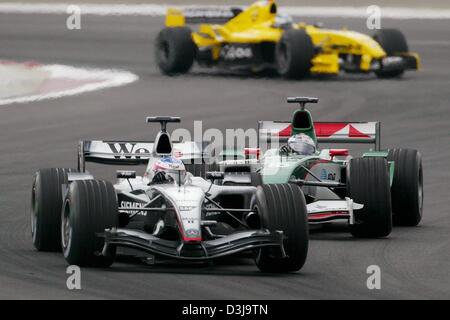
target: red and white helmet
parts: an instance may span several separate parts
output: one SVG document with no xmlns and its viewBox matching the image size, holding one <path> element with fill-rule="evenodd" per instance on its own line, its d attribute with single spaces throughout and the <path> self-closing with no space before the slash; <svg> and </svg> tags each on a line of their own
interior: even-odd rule
<svg viewBox="0 0 450 320">
<path fill-rule="evenodd" d="M 147 178 L 152 181 L 155 176 L 159 174 L 159 175 L 163 174 L 168 182 L 184 183 L 186 175 L 186 169 L 182 161 L 172 156 L 166 156 L 159 159 L 150 166 L 149 167 L 146 173 Z"/>
</svg>

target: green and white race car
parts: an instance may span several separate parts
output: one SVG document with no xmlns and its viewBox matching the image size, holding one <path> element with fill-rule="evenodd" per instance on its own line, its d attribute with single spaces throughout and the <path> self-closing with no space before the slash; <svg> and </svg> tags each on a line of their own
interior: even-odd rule
<svg viewBox="0 0 450 320">
<path fill-rule="evenodd" d="M 415 226 L 421 221 L 423 208 L 423 179 L 421 154 L 415 149 L 396 149 L 382 150 L 380 144 L 380 122 L 313 122 L 311 114 L 304 106 L 308 103 L 318 103 L 318 98 L 288 98 L 288 103 L 300 103 L 300 108 L 295 111 L 291 121 L 260 121 L 258 125 L 259 140 L 257 148 L 247 148 L 240 150 L 224 150 L 218 155 L 218 170 L 225 172 L 223 184 L 277 184 L 292 183 L 301 186 L 304 196 L 297 201 L 306 203 L 310 225 L 329 223 L 336 220 L 348 221 L 352 235 L 356 237 L 371 238 L 387 237 L 391 232 L 392 225 Z M 318 143 L 364 143 L 373 144 L 374 148 L 366 152 L 360 157 L 352 157 L 347 149 L 317 149 Z M 306 152 L 295 148 L 304 141 L 309 141 L 312 149 Z M 272 147 L 278 141 L 282 146 Z M 281 201 L 278 205 L 283 206 L 288 205 Z"/>
</svg>

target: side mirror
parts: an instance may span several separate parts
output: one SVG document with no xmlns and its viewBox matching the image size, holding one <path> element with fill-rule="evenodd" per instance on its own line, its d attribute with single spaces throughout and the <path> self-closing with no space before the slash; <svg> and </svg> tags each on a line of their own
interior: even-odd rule
<svg viewBox="0 0 450 320">
<path fill-rule="evenodd" d="M 118 170 L 116 173 L 118 179 L 135 179 L 136 177 L 136 171 L 126 171 Z"/>
<path fill-rule="evenodd" d="M 225 175 L 224 172 L 206 172 L 206 179 L 215 181 L 216 180 L 223 180 Z"/>
</svg>

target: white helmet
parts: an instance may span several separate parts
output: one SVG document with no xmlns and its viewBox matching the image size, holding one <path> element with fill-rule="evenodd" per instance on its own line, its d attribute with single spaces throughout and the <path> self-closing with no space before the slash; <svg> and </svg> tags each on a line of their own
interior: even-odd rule
<svg viewBox="0 0 450 320">
<path fill-rule="evenodd" d="M 314 142 L 312 138 L 305 134 L 302 133 L 291 136 L 288 141 L 288 145 L 291 149 L 292 150 L 298 154 L 303 155 L 311 155 L 315 153 L 316 149 L 315 143 Z"/>
<path fill-rule="evenodd" d="M 186 170 L 183 162 L 180 160 L 172 156 L 166 156 L 159 159 L 150 166 L 149 167 L 146 173 L 146 175 L 150 181 L 159 183 L 170 182 L 174 182 L 178 184 L 183 184 L 185 180 L 186 174 Z"/>
</svg>

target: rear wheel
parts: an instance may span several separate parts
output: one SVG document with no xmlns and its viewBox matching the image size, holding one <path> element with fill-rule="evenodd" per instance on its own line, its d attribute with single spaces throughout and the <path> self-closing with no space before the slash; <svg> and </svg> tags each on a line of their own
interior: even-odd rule
<svg viewBox="0 0 450 320">
<path fill-rule="evenodd" d="M 374 40 L 378 42 L 384 50 L 388 56 L 394 56 L 399 54 L 404 53 L 409 51 L 406 39 L 402 32 L 398 30 L 394 29 L 381 29 L 373 36 Z M 384 70 L 379 70 L 375 72 L 378 77 L 383 78 L 392 78 L 399 77 L 404 74 L 404 70 L 400 69 L 401 70 L 392 70 L 388 71 Z"/>
<path fill-rule="evenodd" d="M 192 31 L 187 27 L 172 27 L 163 29 L 158 35 L 156 42 L 156 60 L 161 71 L 166 74 L 170 75 L 180 73 L 187 73 L 192 66 L 195 58 L 197 49 L 192 37 Z"/>
<path fill-rule="evenodd" d="M 255 259 L 256 264 L 262 272 L 280 273 L 283 272 L 292 272 L 300 270 L 306 261 L 309 240 L 307 212 L 305 199 L 302 191 L 298 186 L 291 184 L 275 184 L 271 185 L 262 185 L 257 188 L 254 210 L 258 212 L 260 218 L 262 227 L 272 231 L 270 232 L 282 231 L 284 235 L 284 248 L 287 256 L 283 258 L 280 249 L 276 248 L 265 248 L 258 250 Z"/>
<path fill-rule="evenodd" d="M 314 45 L 309 35 L 303 30 L 293 30 L 295 29 L 285 31 L 281 39 L 276 46 L 276 53 L 277 69 L 279 74 L 284 77 L 291 78 L 301 78 L 306 76 L 310 73 L 310 69 L 312 65 L 311 61 L 314 56 Z"/>
<path fill-rule="evenodd" d="M 420 153 L 416 150 L 410 149 L 390 149 L 388 156 L 388 160 L 394 162 L 394 177 L 391 190 L 392 196 L 393 219 L 395 225 L 408 226 L 415 226 L 419 224 L 422 218 L 423 206 L 423 185 L 422 162 Z"/>
<path fill-rule="evenodd" d="M 53 168 L 51 169 L 42 169 L 35 174 L 32 188 L 31 211 L 31 227 L 33 244 L 37 250 L 55 252 L 61 250 L 61 239 L 60 235 L 61 215 L 63 201 L 62 186 L 67 183 L 67 174 L 76 170 L 73 169 Z"/>
<path fill-rule="evenodd" d="M 115 255 L 115 251 L 111 250 L 108 257 L 100 255 L 104 244 L 104 240 L 101 236 L 105 229 L 117 227 L 118 223 L 118 216 L 117 197 L 113 186 L 110 182 L 97 180 L 82 180 L 80 181 L 75 181 L 70 184 L 68 193 L 65 199 L 62 217 L 61 231 L 63 252 L 66 260 L 69 264 L 74 265 L 92 267 L 109 267 L 114 261 Z"/>
<path fill-rule="evenodd" d="M 362 209 L 355 211 L 355 224 L 350 226 L 350 230 L 353 236 L 364 238 L 373 238 L 386 237 L 391 233 L 392 227 L 392 215 L 389 176 L 386 159 L 377 157 L 372 158 L 359 158 L 351 159 L 347 170 L 348 174 L 347 183 L 348 195 L 353 201 L 365 205 Z"/>
</svg>

